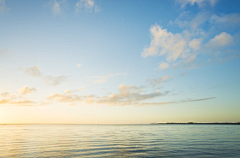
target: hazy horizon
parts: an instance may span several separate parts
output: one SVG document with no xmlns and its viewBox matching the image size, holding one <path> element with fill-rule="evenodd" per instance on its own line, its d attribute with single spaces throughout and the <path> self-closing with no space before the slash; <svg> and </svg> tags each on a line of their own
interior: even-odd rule
<svg viewBox="0 0 240 158">
<path fill-rule="evenodd" d="M 43 0 L 39 1 L 17 0 L 0 0 L 0 18 L 1 22 L 0 51 L 0 124 L 138 124 L 177 122 L 236 122 L 240 122 L 240 72 L 240 17 L 239 0 L 226 1 L 222 0 L 167 0 L 163 1 L 153 0 L 149 1 L 123 0 L 119 1 L 105 0 Z"/>
</svg>

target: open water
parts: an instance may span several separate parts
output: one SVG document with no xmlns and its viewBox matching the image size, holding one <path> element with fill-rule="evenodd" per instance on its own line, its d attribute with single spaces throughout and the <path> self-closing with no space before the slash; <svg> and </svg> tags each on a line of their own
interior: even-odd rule
<svg viewBox="0 0 240 158">
<path fill-rule="evenodd" d="M 83 157 L 179 157 L 217 157 L 215 158 L 224 157 L 228 158 L 233 157 L 240 158 L 240 126 L 236 125 L 0 125 L 0 157 Z"/>
</svg>

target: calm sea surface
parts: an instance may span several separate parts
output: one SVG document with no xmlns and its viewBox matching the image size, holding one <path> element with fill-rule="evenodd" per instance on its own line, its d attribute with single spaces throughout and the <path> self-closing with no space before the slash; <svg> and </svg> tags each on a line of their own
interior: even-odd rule
<svg viewBox="0 0 240 158">
<path fill-rule="evenodd" d="M 0 157 L 218 157 L 240 157 L 240 126 L 236 125 L 0 125 Z"/>
</svg>

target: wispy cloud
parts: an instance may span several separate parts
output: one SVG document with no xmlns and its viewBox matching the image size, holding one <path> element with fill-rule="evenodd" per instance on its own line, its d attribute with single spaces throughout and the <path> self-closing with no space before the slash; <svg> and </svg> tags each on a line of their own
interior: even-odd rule
<svg viewBox="0 0 240 158">
<path fill-rule="evenodd" d="M 65 0 L 50 0 L 49 4 L 51 5 L 51 8 L 53 15 L 61 15 L 63 11 L 63 10 L 67 5 L 67 1 Z"/>
<path fill-rule="evenodd" d="M 217 98 L 215 97 L 211 97 L 207 98 L 195 99 L 187 99 L 175 102 L 178 103 L 183 103 L 190 102 L 203 101 Z"/>
<path fill-rule="evenodd" d="M 28 100 L 17 101 L 13 101 L 8 99 L 2 99 L 1 101 L 0 99 L 0 104 L 12 104 L 22 106 L 34 106 L 32 105 L 36 103 L 36 102 Z"/>
<path fill-rule="evenodd" d="M 38 66 L 32 66 L 34 67 L 30 67 L 22 70 L 24 71 L 24 72 L 31 76 L 36 77 L 41 77 L 42 75 Z"/>
<path fill-rule="evenodd" d="M 112 106 L 120 106 L 133 105 L 138 106 L 136 105 L 141 105 L 141 101 L 150 99 L 169 94 L 167 93 L 169 92 L 160 93 L 162 92 L 158 91 L 151 93 L 144 93 L 143 89 L 141 87 L 137 87 L 133 85 L 128 86 L 124 85 L 119 85 L 118 89 L 118 93 L 113 93 L 109 95 L 103 96 L 98 96 L 88 95 L 82 96 L 70 93 L 57 94 L 52 94 L 46 98 L 49 100 L 54 100 L 58 102 L 68 103 L 73 104 L 79 102 L 81 102 L 87 104 L 103 105 Z"/>
<path fill-rule="evenodd" d="M 0 0 L 0 12 L 4 12 L 7 8 L 8 9 L 6 6 L 5 0 Z"/>
<path fill-rule="evenodd" d="M 207 5 L 211 5 L 212 7 L 216 5 L 214 4 L 216 4 L 218 0 L 176 0 L 176 3 L 180 5 L 182 9 L 183 8 L 187 5 L 188 5 L 188 4 L 192 6 L 196 4 L 200 7 L 203 7 Z"/>
<path fill-rule="evenodd" d="M 55 86 L 59 85 L 67 80 L 67 77 L 62 75 L 63 76 L 56 76 L 56 77 L 49 75 L 43 75 L 40 70 L 38 66 L 34 66 L 32 67 L 31 67 L 23 69 L 21 68 L 20 70 L 24 71 L 27 74 L 34 77 L 38 77 L 41 78 L 49 85 Z"/>
<path fill-rule="evenodd" d="M 146 80 L 149 82 L 149 85 L 155 88 L 158 88 L 164 83 L 171 80 L 173 78 L 169 76 L 162 76 L 164 77 L 160 77 L 156 79 L 150 79 Z"/>
<path fill-rule="evenodd" d="M 98 78 L 99 79 L 92 81 L 96 84 L 102 84 L 106 82 L 107 80 L 108 79 L 115 76 L 124 75 L 128 75 L 125 73 L 116 73 L 114 74 L 110 74 L 106 76 L 94 76 L 94 78 Z"/>
<path fill-rule="evenodd" d="M 28 85 L 24 86 L 22 89 L 18 89 L 19 93 L 22 95 L 30 94 L 36 91 L 36 88 L 29 88 L 29 86 Z"/>
<path fill-rule="evenodd" d="M 97 5 L 96 4 L 94 1 L 95 0 L 79 0 L 75 5 L 75 12 L 77 13 L 81 10 L 79 9 L 84 9 L 89 12 L 97 12 L 101 11 L 100 7 Z"/>
<path fill-rule="evenodd" d="M 59 85 L 67 80 L 67 77 L 63 76 L 58 76 L 54 77 L 50 75 L 49 76 L 45 76 L 44 79 L 46 83 L 50 85 L 55 86 Z"/>
</svg>

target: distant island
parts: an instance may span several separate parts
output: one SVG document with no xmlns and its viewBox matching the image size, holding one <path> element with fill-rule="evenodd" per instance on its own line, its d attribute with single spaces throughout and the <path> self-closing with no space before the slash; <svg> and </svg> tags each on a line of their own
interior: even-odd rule
<svg viewBox="0 0 240 158">
<path fill-rule="evenodd" d="M 150 123 L 153 124 L 189 124 L 193 125 L 197 124 L 208 125 L 240 125 L 240 122 L 233 123 L 231 122 L 219 122 L 205 123 L 190 122 L 185 123 L 187 122 L 184 123 L 172 122 L 169 122 L 165 123 Z"/>
</svg>

